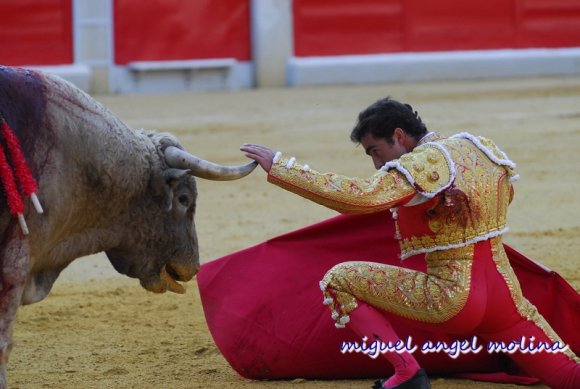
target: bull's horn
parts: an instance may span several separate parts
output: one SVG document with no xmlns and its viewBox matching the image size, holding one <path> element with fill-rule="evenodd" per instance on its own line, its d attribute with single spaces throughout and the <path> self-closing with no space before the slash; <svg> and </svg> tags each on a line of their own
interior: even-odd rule
<svg viewBox="0 0 580 389">
<path fill-rule="evenodd" d="M 254 161 L 244 165 L 234 166 L 223 166 L 199 158 L 173 146 L 170 146 L 165 149 L 165 156 L 167 164 L 172 167 L 191 170 L 191 174 L 198 177 L 210 180 L 221 181 L 233 180 L 241 178 L 247 175 L 253 171 L 258 164 Z"/>
</svg>

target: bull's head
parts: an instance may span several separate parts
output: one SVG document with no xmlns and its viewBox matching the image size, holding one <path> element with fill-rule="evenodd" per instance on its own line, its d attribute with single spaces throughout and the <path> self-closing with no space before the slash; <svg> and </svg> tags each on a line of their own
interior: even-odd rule
<svg viewBox="0 0 580 389">
<path fill-rule="evenodd" d="M 182 294 L 185 290 L 179 282 L 190 281 L 199 269 L 199 254 L 194 219 L 197 191 L 194 176 L 210 180 L 222 181 L 239 179 L 253 171 L 257 164 L 253 162 L 238 166 L 223 166 L 199 158 L 184 151 L 174 145 L 163 144 L 163 139 L 158 147 L 163 160 L 161 172 L 155 172 L 151 179 L 150 187 L 153 194 L 147 207 L 158 209 L 151 218 L 146 218 L 147 226 L 135 226 L 138 231 L 119 247 L 106 252 L 115 269 L 121 273 L 139 279 L 142 286 L 149 291 L 162 293 L 168 290 Z M 135 217 L 143 223 L 143 214 Z"/>
</svg>

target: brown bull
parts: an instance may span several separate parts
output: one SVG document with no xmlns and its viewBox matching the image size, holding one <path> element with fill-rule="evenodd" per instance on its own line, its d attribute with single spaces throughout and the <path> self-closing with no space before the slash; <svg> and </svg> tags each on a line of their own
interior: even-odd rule
<svg viewBox="0 0 580 389">
<path fill-rule="evenodd" d="M 234 180 L 249 174 L 255 168 L 255 163 L 234 167 L 224 167 L 197 158 L 185 152 L 177 140 L 169 134 L 132 130 L 103 106 L 86 94 L 62 79 L 42 73 L 0 66 L 0 114 L 19 140 L 30 169 L 38 184 L 38 194 L 44 213 L 37 213 L 26 199 L 24 215 L 29 232 L 25 234 L 18 222 L 9 212 L 5 191 L 0 191 L 0 389 L 5 386 L 5 365 L 8 357 L 13 322 L 18 306 L 39 301 L 47 295 L 60 272 L 76 258 L 104 251 L 117 271 L 130 277 L 138 278 L 145 289 L 155 292 L 184 292 L 181 283 L 190 280 L 199 269 L 198 248 L 194 219 L 197 191 L 194 176 L 212 180 Z M 0 144 L 6 148 L 5 139 L 0 138 Z"/>
</svg>

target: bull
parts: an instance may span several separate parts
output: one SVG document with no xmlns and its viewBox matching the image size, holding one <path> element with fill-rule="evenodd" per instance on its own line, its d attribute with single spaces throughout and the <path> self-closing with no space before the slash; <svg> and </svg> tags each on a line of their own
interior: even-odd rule
<svg viewBox="0 0 580 389">
<path fill-rule="evenodd" d="M 110 111 L 88 95 L 63 79 L 41 72 L 0 66 L 0 112 L 2 120 L 12 129 L 28 162 L 30 172 L 35 177 L 43 213 L 37 213 L 27 200 L 23 216 L 28 230 L 24 233 L 6 205 L 7 192 L 0 190 L 0 389 L 5 386 L 6 363 L 11 346 L 11 335 L 16 312 L 19 306 L 40 301 L 47 295 L 62 270 L 78 257 L 104 251 L 115 269 L 120 273 L 138 279 L 144 289 L 154 292 L 185 292 L 181 283 L 191 280 L 199 268 L 198 245 L 194 221 L 197 194 L 195 176 L 212 180 L 234 180 L 249 174 L 256 167 L 255 163 L 236 166 L 222 166 L 198 158 L 184 151 L 177 139 L 170 134 L 131 129 Z M 6 147 L 5 141 L 0 136 L 0 143 Z"/>
</svg>

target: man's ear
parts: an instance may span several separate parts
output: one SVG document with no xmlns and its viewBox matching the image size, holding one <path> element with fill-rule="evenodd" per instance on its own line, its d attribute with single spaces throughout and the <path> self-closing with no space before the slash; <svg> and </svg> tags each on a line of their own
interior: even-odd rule
<svg viewBox="0 0 580 389">
<path fill-rule="evenodd" d="M 154 195 L 161 198 L 163 208 L 167 211 L 172 210 L 173 196 L 173 192 L 178 183 L 190 175 L 190 170 L 186 169 L 182 169 L 168 168 L 161 173 L 161 174 L 154 178 L 152 183 Z"/>
<path fill-rule="evenodd" d="M 393 140 L 397 139 L 397 142 L 405 148 L 407 152 L 409 152 L 415 148 L 417 141 L 413 137 L 408 134 L 401 128 L 398 127 L 394 130 L 393 135 Z"/>
<path fill-rule="evenodd" d="M 407 135 L 403 129 L 398 127 L 396 128 L 395 128 L 393 132 L 392 139 L 397 141 L 400 144 L 405 144 L 405 142 Z"/>
</svg>

